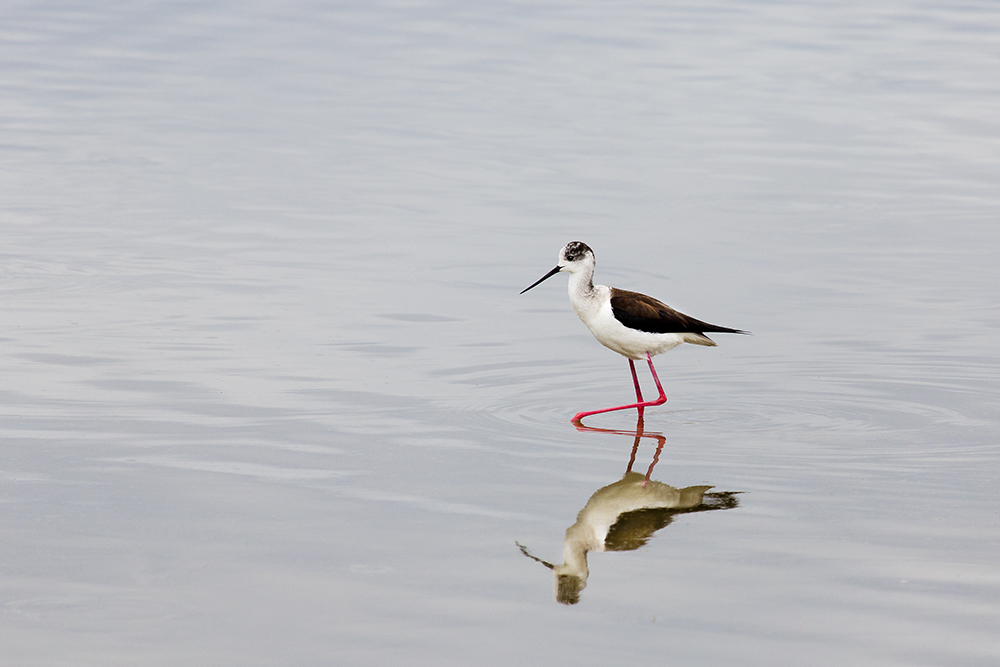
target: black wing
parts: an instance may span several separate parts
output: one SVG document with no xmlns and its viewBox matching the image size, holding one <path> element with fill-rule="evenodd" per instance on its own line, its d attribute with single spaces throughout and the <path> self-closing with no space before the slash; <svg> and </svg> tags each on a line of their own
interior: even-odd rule
<svg viewBox="0 0 1000 667">
<path fill-rule="evenodd" d="M 654 298 L 639 293 L 613 288 L 611 296 L 611 304 L 614 317 L 624 325 L 630 328 L 651 333 L 730 333 L 745 334 L 745 331 L 713 325 L 688 316 L 673 309 Z"/>
</svg>

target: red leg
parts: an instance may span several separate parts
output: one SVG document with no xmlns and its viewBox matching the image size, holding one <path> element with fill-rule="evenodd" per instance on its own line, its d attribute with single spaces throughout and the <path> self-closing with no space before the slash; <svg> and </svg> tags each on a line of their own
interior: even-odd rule
<svg viewBox="0 0 1000 667">
<path fill-rule="evenodd" d="M 657 438 L 658 442 L 653 459 L 647 471 L 644 481 L 643 486 L 646 486 L 650 480 L 653 469 L 657 463 L 665 443 L 665 438 Z"/>
<path fill-rule="evenodd" d="M 636 393 L 637 403 L 642 403 L 643 399 L 633 360 L 629 358 L 629 363 Z M 640 419 L 642 418 L 644 409 L 643 407 L 638 407 L 638 415 Z"/>
<path fill-rule="evenodd" d="M 659 393 L 658 399 L 657 400 L 646 405 L 660 405 L 666 402 L 667 398 L 663 390 L 652 362 L 651 356 L 647 352 L 647 361 L 653 378 Z"/>
<path fill-rule="evenodd" d="M 631 453 L 630 460 L 626 470 L 626 474 L 631 471 L 634 464 L 641 439 L 643 436 L 643 420 L 641 412 L 637 420 L 637 427 L 636 427 L 634 443 Z M 588 427 L 582 427 L 585 429 Z"/>
<path fill-rule="evenodd" d="M 646 353 L 647 360 L 650 370 L 659 393 L 658 398 L 653 401 L 642 401 L 637 378 L 634 369 L 634 364 L 630 361 L 638 397 L 638 403 L 625 405 L 604 409 L 579 413 L 572 418 L 571 422 L 579 422 L 582 418 L 596 414 L 627 409 L 636 408 L 641 417 L 644 407 L 657 406 L 665 403 L 667 399 L 661 385 L 652 362 L 651 355 Z"/>
</svg>

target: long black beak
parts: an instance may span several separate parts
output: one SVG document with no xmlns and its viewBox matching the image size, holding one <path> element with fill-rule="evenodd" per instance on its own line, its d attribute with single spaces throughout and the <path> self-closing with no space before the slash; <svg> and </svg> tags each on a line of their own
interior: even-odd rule
<svg viewBox="0 0 1000 667">
<path fill-rule="evenodd" d="M 531 285 L 520 292 L 521 295 L 549 278 L 559 272 L 560 272 L 561 268 L 560 266 L 557 266 L 550 271 L 537 281 Z"/>
<path fill-rule="evenodd" d="M 519 543 L 515 541 L 515 543 L 519 548 L 524 555 L 531 559 L 544 565 L 550 569 L 554 569 L 554 565 L 535 556 L 531 554 L 527 548 Z"/>
</svg>

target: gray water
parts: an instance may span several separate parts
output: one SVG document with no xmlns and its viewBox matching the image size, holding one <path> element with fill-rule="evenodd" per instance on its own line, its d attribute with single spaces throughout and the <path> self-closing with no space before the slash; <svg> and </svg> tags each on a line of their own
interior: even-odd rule
<svg viewBox="0 0 1000 667">
<path fill-rule="evenodd" d="M 1000 6 L 992 2 L 599 2 L 79 3 L 5 3 L 0 10 L 0 657 L 2 665 L 458 665 L 672 663 L 767 665 L 996 665 L 1000 659 L 1000 365 L 996 348 L 1000 321 Z M 518 292 L 553 266 L 560 246 L 578 238 L 596 250 L 597 282 L 648 293 L 697 318 L 754 332 L 752 337 L 718 336 L 719 348 L 684 346 L 655 359 L 669 402 L 647 410 L 633 469 L 671 487 L 712 486 L 710 511 L 657 514 L 642 546 L 589 553 L 589 577 L 575 605 L 557 603 L 552 572 L 520 551 L 559 565 L 566 531 L 593 495 L 622 478 L 633 454 L 635 411 L 591 417 L 582 431 L 568 421 L 575 412 L 628 402 L 633 392 L 625 360 L 600 346 L 571 311 L 561 275 L 519 297 Z"/>
</svg>

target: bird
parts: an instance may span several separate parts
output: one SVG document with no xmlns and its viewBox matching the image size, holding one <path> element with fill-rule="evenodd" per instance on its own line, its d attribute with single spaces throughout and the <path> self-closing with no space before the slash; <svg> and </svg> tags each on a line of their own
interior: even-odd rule
<svg viewBox="0 0 1000 667">
<path fill-rule="evenodd" d="M 637 399 L 637 403 L 577 413 L 571 421 L 575 423 L 590 415 L 635 408 L 642 417 L 645 408 L 664 404 L 667 400 L 651 358 L 684 343 L 706 346 L 717 346 L 705 333 L 749 334 L 747 331 L 710 324 L 681 313 L 652 297 L 639 293 L 592 283 L 596 262 L 594 251 L 586 244 L 579 241 L 571 241 L 560 250 L 557 266 L 519 293 L 523 294 L 560 272 L 569 272 L 568 289 L 570 302 L 578 316 L 600 343 L 628 359 Z M 659 394 L 657 399 L 650 401 L 643 400 L 634 362 L 643 360 L 647 362 Z"/>
<path fill-rule="evenodd" d="M 656 532 L 670 524 L 675 515 L 736 508 L 739 504 L 734 492 L 708 492 L 713 486 L 703 485 L 678 488 L 655 480 L 650 481 L 640 473 L 629 471 L 620 480 L 596 491 L 578 514 L 576 522 L 566 530 L 563 545 L 563 563 L 557 565 L 532 555 L 526 546 L 514 542 L 525 556 L 544 565 L 553 572 L 556 600 L 564 605 L 577 604 L 589 577 L 588 552 L 631 551 L 644 546 Z"/>
</svg>

